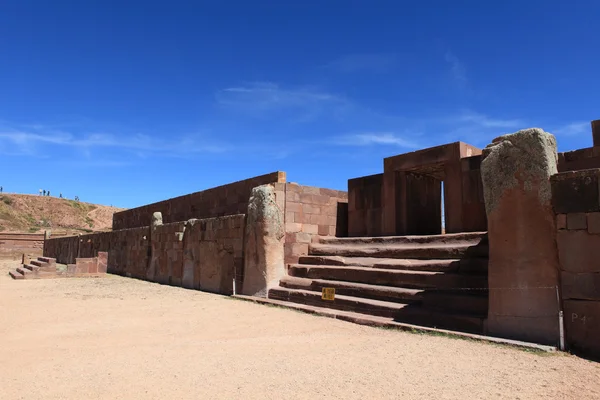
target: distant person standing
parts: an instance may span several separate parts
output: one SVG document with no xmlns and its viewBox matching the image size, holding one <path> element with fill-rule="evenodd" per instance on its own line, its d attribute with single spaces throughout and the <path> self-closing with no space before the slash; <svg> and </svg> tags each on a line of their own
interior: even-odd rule
<svg viewBox="0 0 600 400">
<path fill-rule="evenodd" d="M 39 195 L 42 196 L 42 194 L 43 190 L 41 189 L 39 189 Z"/>
<path fill-rule="evenodd" d="M 43 190 L 43 196 L 46 196 L 46 190 Z"/>
<path fill-rule="evenodd" d="M 0 193 L 3 193 L 3 188 L 4 187 L 0 186 Z"/>
<path fill-rule="evenodd" d="M 62 193 L 59 193 L 59 198 L 63 199 L 61 198 L 63 198 Z"/>
<path fill-rule="evenodd" d="M 47 194 L 47 196 L 50 196 L 50 191 L 48 191 Z"/>
</svg>

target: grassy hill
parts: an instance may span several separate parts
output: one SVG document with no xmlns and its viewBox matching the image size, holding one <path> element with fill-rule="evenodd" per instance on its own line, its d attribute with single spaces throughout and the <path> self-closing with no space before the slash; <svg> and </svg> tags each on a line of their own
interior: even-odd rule
<svg viewBox="0 0 600 400">
<path fill-rule="evenodd" d="M 56 233 L 80 233 L 111 230 L 112 224 L 112 217 L 114 213 L 123 210 L 118 208 L 87 203 L 53 197 L 15 194 L 1 194 L 0 199 L 0 232 L 18 232 L 29 233 L 42 232 L 46 230 L 51 230 Z"/>
</svg>

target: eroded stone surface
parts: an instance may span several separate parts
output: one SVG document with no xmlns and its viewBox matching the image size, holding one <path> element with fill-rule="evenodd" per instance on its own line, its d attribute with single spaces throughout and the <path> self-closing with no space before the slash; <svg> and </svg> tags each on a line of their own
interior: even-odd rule
<svg viewBox="0 0 600 400">
<path fill-rule="evenodd" d="M 488 233 L 490 249 L 489 266 L 489 291 L 488 330 L 491 335 L 555 345 L 558 341 L 558 309 L 557 287 L 559 280 L 558 253 L 556 243 L 556 221 L 551 202 L 550 176 L 557 172 L 556 142 L 554 136 L 539 129 L 533 128 L 497 138 L 485 150 L 481 169 L 488 222 Z"/>
<path fill-rule="evenodd" d="M 248 207 L 246 228 L 244 256 L 244 271 L 243 294 L 262 297 L 266 297 L 269 289 L 278 285 L 279 280 L 285 273 L 283 240 L 285 233 L 285 225 L 282 211 L 276 202 L 274 186 L 270 185 L 263 185 L 253 189 Z"/>
</svg>

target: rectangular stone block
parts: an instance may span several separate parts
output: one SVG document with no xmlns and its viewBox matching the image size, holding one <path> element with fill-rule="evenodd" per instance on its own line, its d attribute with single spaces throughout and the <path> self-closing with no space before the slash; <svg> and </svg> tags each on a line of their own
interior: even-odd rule
<svg viewBox="0 0 600 400">
<path fill-rule="evenodd" d="M 593 234 L 600 234 L 600 213 L 590 213 L 588 214 L 587 215 L 587 219 L 588 233 Z"/>
<path fill-rule="evenodd" d="M 600 273 L 578 273 L 562 272 L 561 276 L 562 280 L 562 295 L 564 299 L 596 300 L 600 301 Z"/>
<path fill-rule="evenodd" d="M 316 224 L 303 224 L 302 228 L 302 232 L 308 233 L 311 234 L 318 234 L 318 225 Z"/>
<path fill-rule="evenodd" d="M 558 214 L 556 217 L 556 219 L 557 229 L 561 230 L 563 229 L 567 229 L 567 215 L 565 214 Z"/>
<path fill-rule="evenodd" d="M 554 210 L 557 214 L 564 214 L 582 212 L 595 212 L 600 211 L 600 193 L 599 185 L 600 169 L 587 169 L 589 170 L 567 172 L 556 174 L 551 177 L 552 197 L 552 202 Z"/>
<path fill-rule="evenodd" d="M 568 213 L 567 216 L 567 230 L 587 230 L 587 217 L 585 213 Z"/>
<path fill-rule="evenodd" d="M 286 232 L 298 232 L 302 231 L 303 224 L 297 223 L 292 223 L 286 222 L 285 225 L 286 229 Z"/>
<path fill-rule="evenodd" d="M 600 357 L 600 326 L 600 302 L 596 301 L 589 301 L 567 300 L 564 303 L 564 316 L 566 336 L 566 344 L 570 350 L 585 355 L 595 357 Z"/>
<path fill-rule="evenodd" d="M 557 232 L 557 238 L 560 266 L 561 270 L 574 273 L 600 273 L 600 235 L 591 235 L 586 231 L 574 231 L 562 230 Z"/>
</svg>

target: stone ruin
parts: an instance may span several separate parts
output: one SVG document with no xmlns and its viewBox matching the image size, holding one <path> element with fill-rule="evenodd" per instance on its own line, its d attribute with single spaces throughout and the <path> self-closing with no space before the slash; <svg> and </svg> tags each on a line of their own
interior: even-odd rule
<svg viewBox="0 0 600 400">
<path fill-rule="evenodd" d="M 500 137 L 483 149 L 459 142 L 385 158 L 381 174 L 349 179 L 347 192 L 288 183 L 284 172 L 277 172 L 121 212 L 114 215 L 112 232 L 61 238 L 47 238 L 44 243 L 44 256 L 63 264 L 74 264 L 76 260 L 107 253 L 107 272 L 149 281 L 253 299 L 363 323 L 412 327 L 418 326 L 498 337 L 551 345 L 593 356 L 600 356 L 600 192 L 600 120 L 592 122 L 593 147 L 558 154 L 554 136 L 536 127 Z"/>
</svg>

